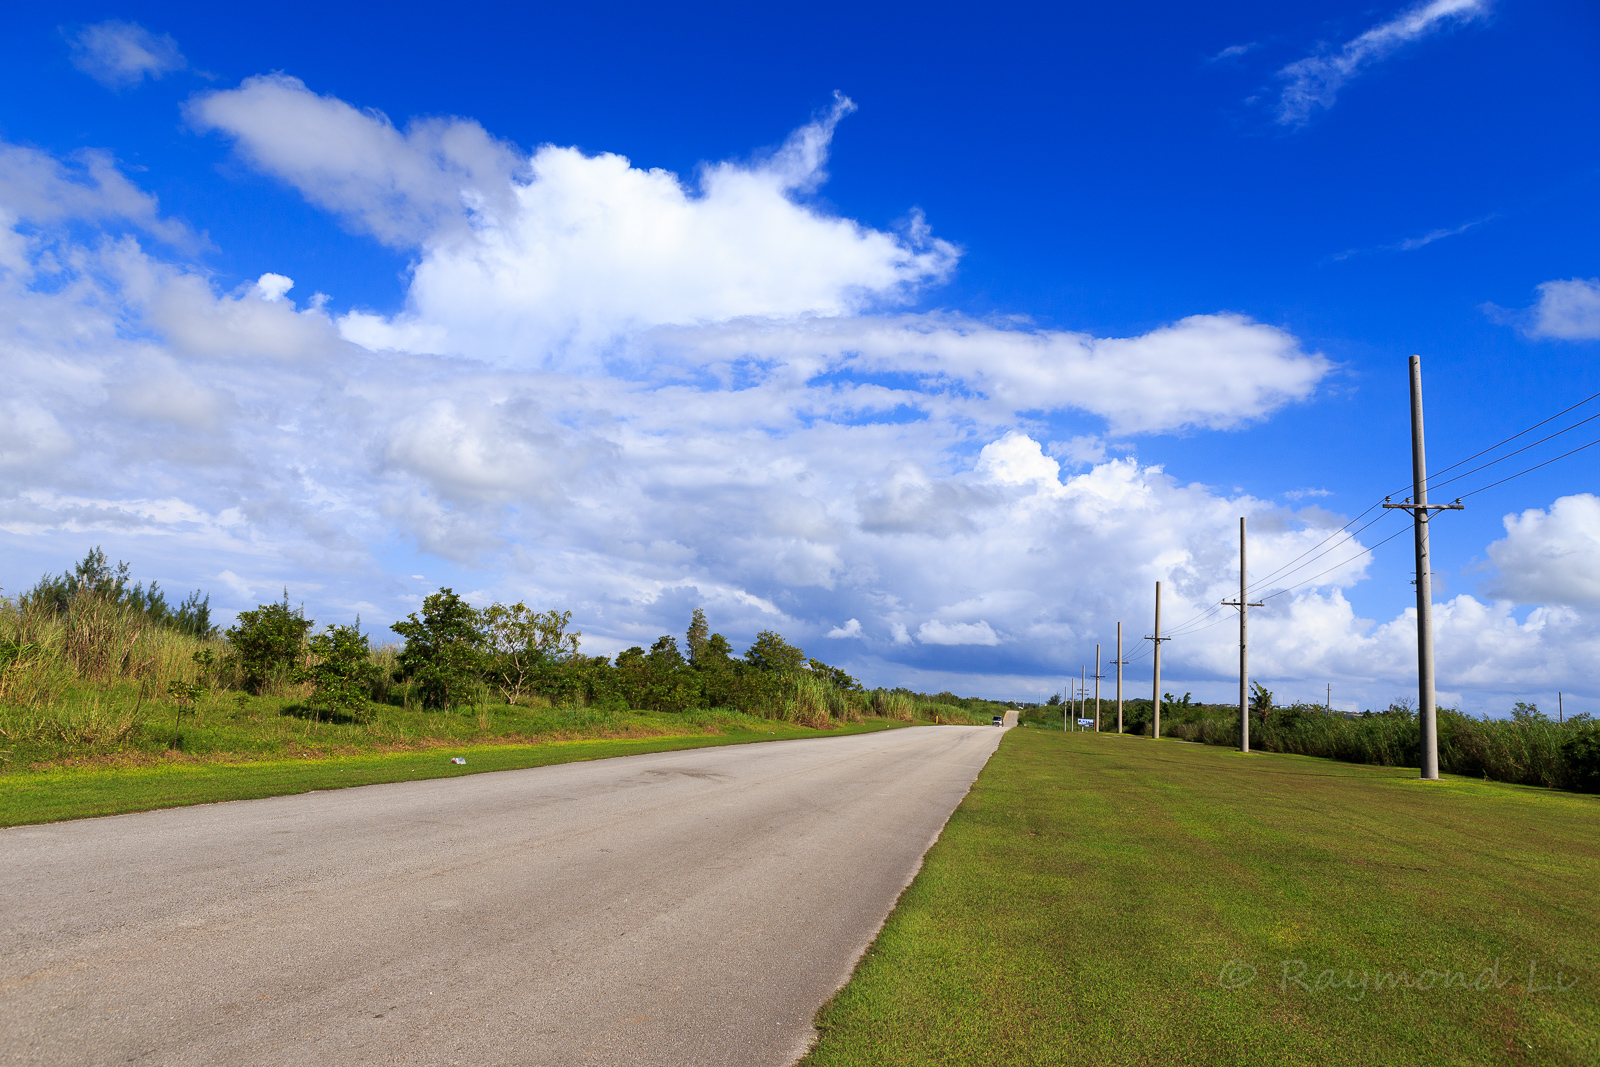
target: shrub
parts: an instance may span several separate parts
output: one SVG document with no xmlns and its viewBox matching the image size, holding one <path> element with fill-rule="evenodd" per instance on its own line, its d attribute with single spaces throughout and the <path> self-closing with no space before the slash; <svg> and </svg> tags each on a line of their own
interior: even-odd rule
<svg viewBox="0 0 1600 1067">
<path fill-rule="evenodd" d="M 286 591 L 280 604 L 259 605 L 256 610 L 241 612 L 235 625 L 225 633 L 243 685 L 255 694 L 260 695 L 293 676 L 304 655 L 306 635 L 315 623 L 305 618 L 300 610 L 290 608 Z"/>
<path fill-rule="evenodd" d="M 1572 788 L 1590 792 L 1600 792 L 1600 724 L 1582 723 L 1561 745 L 1561 753 L 1566 763 Z"/>
<path fill-rule="evenodd" d="M 421 618 L 414 612 L 406 620 L 393 624 L 392 629 L 407 640 L 397 659 L 402 676 L 417 683 L 426 708 L 446 709 L 467 699 L 486 664 L 483 650 L 484 638 L 479 628 L 480 613 L 447 587 L 425 599 Z"/>
<path fill-rule="evenodd" d="M 316 661 L 296 674 L 298 680 L 311 682 L 314 690 L 306 703 L 318 717 L 346 714 L 359 719 L 368 718 L 371 710 L 370 694 L 378 667 L 373 663 L 370 644 L 359 631 L 359 618 L 354 626 L 328 625 L 323 633 L 312 637 L 307 648 Z"/>
</svg>

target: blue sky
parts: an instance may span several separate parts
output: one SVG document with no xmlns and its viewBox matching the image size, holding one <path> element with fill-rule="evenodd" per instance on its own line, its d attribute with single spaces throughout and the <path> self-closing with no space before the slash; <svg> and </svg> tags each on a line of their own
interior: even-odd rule
<svg viewBox="0 0 1600 1067">
<path fill-rule="evenodd" d="M 872 682 L 1021 697 L 1047 694 L 1114 633 L 1148 633 L 1152 581 L 1166 582 L 1168 622 L 1200 613 L 1235 583 L 1237 516 L 1250 515 L 1261 572 L 1288 561 L 1408 479 L 1405 356 L 1423 354 L 1432 466 L 1444 466 L 1600 390 L 1596 191 L 1600 180 L 1600 16 L 1591 5 L 1434 0 L 1420 5 L 1032 6 L 837 5 L 771 19 L 742 6 L 526 8 L 442 23 L 437 10 L 284 5 L 232 19 L 186 5 L 66 6 L 16 16 L 0 49 L 0 208 L 8 222 L 0 351 L 16 384 L 0 435 L 0 585 L 12 593 L 98 544 L 172 588 L 206 588 L 226 615 L 288 588 L 320 620 L 385 624 L 436 586 L 574 609 L 590 651 L 610 652 L 682 626 L 697 604 L 736 642 L 772 627 Z M 1480 495 L 1434 530 L 1442 694 L 1470 710 L 1503 711 L 1513 699 L 1599 698 L 1600 530 L 1595 449 Z M 1379 706 L 1409 690 L 1409 534 L 1273 601 L 1254 625 L 1256 669 L 1280 695 Z M 1235 628 L 1224 622 L 1167 646 L 1169 687 L 1227 696 Z M 1395 515 L 1325 562 L 1337 563 L 1402 525 Z M 1560 451 L 1556 443 L 1501 465 L 1509 474 Z"/>
</svg>

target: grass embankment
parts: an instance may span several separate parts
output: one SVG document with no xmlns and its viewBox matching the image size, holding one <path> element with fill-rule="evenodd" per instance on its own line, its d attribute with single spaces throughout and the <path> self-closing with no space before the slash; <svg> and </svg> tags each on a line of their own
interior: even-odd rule
<svg viewBox="0 0 1600 1067">
<path fill-rule="evenodd" d="M 1421 783 L 1413 771 L 1114 736 L 1012 730 L 978 779 L 849 983 L 819 1014 L 820 1040 L 805 1066 L 906 1064 L 1600 1064 L 1600 833 L 1600 798 L 1466 779 Z"/>
<path fill-rule="evenodd" d="M 419 780 L 692 748 L 861 733 L 914 724 L 870 721 L 825 731 L 760 720 L 737 722 L 725 715 L 722 731 L 686 733 L 687 724 L 659 723 L 657 736 L 612 737 L 521 743 L 454 745 L 442 742 L 399 752 L 300 750 L 294 758 L 263 759 L 245 763 L 211 760 L 165 761 L 148 765 L 62 766 L 0 776 L 0 826 L 12 826 L 223 801 L 249 799 L 363 785 Z M 467 759 L 465 766 L 450 763 L 457 756 Z M 632 719 L 650 718 L 649 713 L 633 713 Z M 684 717 L 659 715 L 656 719 Z"/>
</svg>

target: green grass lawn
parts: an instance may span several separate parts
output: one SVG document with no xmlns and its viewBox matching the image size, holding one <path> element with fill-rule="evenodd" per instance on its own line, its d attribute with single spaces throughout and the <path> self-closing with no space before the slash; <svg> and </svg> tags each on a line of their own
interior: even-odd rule
<svg viewBox="0 0 1600 1067">
<path fill-rule="evenodd" d="M 1252 755 L 1172 741 L 1025 729 L 1009 731 L 851 980 L 817 1017 L 821 1037 L 805 1066 L 919 1064 L 1600 1064 L 1600 798 L 1460 778 L 1425 784 L 1411 771 L 1284 755 Z"/>
<path fill-rule="evenodd" d="M 838 736 L 915 724 L 872 720 L 823 731 L 736 714 L 628 712 L 595 723 L 594 729 L 650 731 L 656 736 L 545 740 L 539 743 L 452 744 L 447 739 L 429 738 L 427 746 L 389 753 L 355 746 L 364 735 L 324 738 L 325 748 L 297 747 L 288 758 L 257 757 L 247 762 L 229 762 L 227 751 L 210 760 L 167 760 L 145 764 L 95 760 L 86 765 L 47 765 L 0 774 L 0 826 L 13 826 L 212 802 L 247 799 L 361 785 L 436 778 L 663 751 L 800 738 Z M 465 766 L 450 763 L 457 756 L 467 759 Z"/>
</svg>

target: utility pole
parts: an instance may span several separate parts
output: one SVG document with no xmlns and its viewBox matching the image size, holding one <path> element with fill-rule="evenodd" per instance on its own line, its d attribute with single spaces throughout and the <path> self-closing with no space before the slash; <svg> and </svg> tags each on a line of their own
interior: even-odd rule
<svg viewBox="0 0 1600 1067">
<path fill-rule="evenodd" d="M 1063 690 L 1063 731 L 1067 733 L 1072 702 L 1070 680 L 1069 683 Z"/>
<path fill-rule="evenodd" d="M 1154 647 L 1153 664 L 1153 694 L 1152 701 L 1153 723 L 1153 739 L 1160 739 L 1160 716 L 1161 702 L 1160 679 L 1160 663 L 1161 643 L 1171 639 L 1160 636 L 1160 599 L 1161 583 L 1157 580 L 1155 589 L 1154 635 L 1146 638 L 1152 641 Z"/>
<path fill-rule="evenodd" d="M 1103 677 L 1101 661 L 1101 646 L 1097 642 L 1096 649 L 1097 673 L 1094 677 L 1096 684 L 1094 688 L 1094 705 L 1096 710 L 1094 732 L 1099 733 L 1100 703 L 1100 682 Z"/>
<path fill-rule="evenodd" d="M 1090 669 L 1085 665 L 1082 678 L 1078 678 L 1078 718 L 1083 718 L 1083 713 L 1086 709 L 1085 705 L 1090 701 Z M 1095 645 L 1096 654 L 1099 650 L 1099 646 Z"/>
<path fill-rule="evenodd" d="M 1241 735 L 1240 752 L 1250 753 L 1249 728 L 1249 715 L 1247 618 L 1248 608 L 1252 606 L 1263 606 L 1262 602 L 1250 603 L 1247 597 L 1246 519 L 1240 516 L 1240 585 L 1239 602 L 1223 601 L 1224 605 L 1238 606 L 1240 614 L 1240 661 L 1239 676 L 1240 694 L 1239 698 Z"/>
<path fill-rule="evenodd" d="M 1562 699 L 1562 693 L 1558 690 L 1558 725 L 1563 724 L 1564 722 L 1564 707 Z"/>
<path fill-rule="evenodd" d="M 1116 677 L 1117 731 L 1120 737 L 1123 730 L 1122 667 L 1128 662 L 1123 659 L 1122 648 L 1122 624 L 1119 620 L 1116 625 L 1117 639 L 1117 651 L 1115 663 L 1117 667 Z"/>
<path fill-rule="evenodd" d="M 1327 688 L 1327 693 L 1325 707 L 1327 712 L 1331 715 L 1331 683 L 1328 683 Z"/>
<path fill-rule="evenodd" d="M 1438 780 L 1437 718 L 1431 614 L 1431 580 L 1428 525 L 1430 511 L 1464 510 L 1460 500 L 1448 505 L 1428 505 L 1427 490 L 1420 356 L 1412 355 L 1409 360 L 1413 481 L 1414 485 L 1412 498 L 1403 504 L 1384 503 L 1383 508 L 1409 510 L 1413 514 L 1416 567 L 1419 691 L 1421 738 L 1421 779 Z"/>
</svg>

